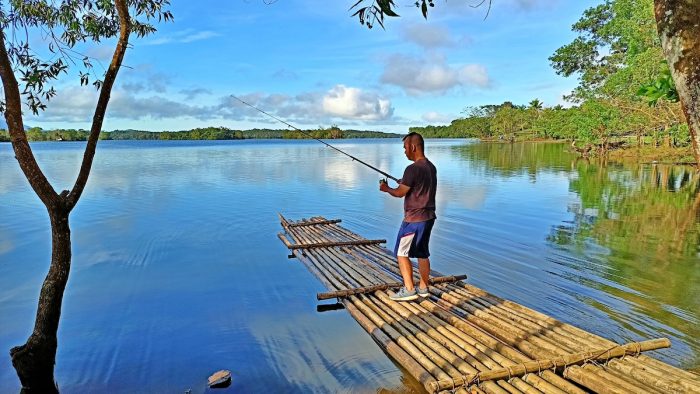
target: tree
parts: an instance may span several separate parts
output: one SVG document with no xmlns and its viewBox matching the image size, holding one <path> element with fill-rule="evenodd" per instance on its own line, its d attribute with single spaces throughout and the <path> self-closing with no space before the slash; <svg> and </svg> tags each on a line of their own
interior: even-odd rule
<svg viewBox="0 0 700 394">
<path fill-rule="evenodd" d="M 57 346 L 57 335 L 63 297 L 71 266 L 71 238 L 69 215 L 80 198 L 88 179 L 112 88 L 123 60 L 132 32 L 141 37 L 154 32 L 155 28 L 147 22 L 153 19 L 171 21 L 172 14 L 162 7 L 169 5 L 169 0 L 152 0 L 78 1 L 66 0 L 59 2 L 44 0 L 12 0 L 6 5 L 0 5 L 0 75 L 3 84 L 4 96 L 1 108 L 6 120 L 13 149 L 20 167 L 30 185 L 47 209 L 50 220 L 52 237 L 52 255 L 49 270 L 41 289 L 33 332 L 25 344 L 11 349 L 12 362 L 25 392 L 50 393 L 59 391 L 53 377 Z M 49 85 L 68 69 L 68 63 L 73 61 L 75 44 L 86 42 L 96 42 L 113 37 L 117 39 L 112 59 L 102 79 L 94 80 L 93 84 L 99 91 L 91 128 L 79 173 L 72 189 L 57 193 L 47 179 L 36 161 L 24 130 L 22 111 L 23 102 L 36 114 L 46 108 L 46 102 L 57 93 Z M 79 71 L 81 85 L 89 83 L 91 68 L 89 57 L 83 57 L 82 62 L 87 72 Z M 38 54 L 50 52 L 49 60 L 42 60 Z M 43 34 L 41 41 L 30 34 L 37 31 Z M 42 42 L 46 43 L 49 48 L 36 48 Z M 12 34 L 18 30 L 23 34 Z M 142 23 L 138 17 L 145 19 Z"/>
<path fill-rule="evenodd" d="M 654 0 L 654 8 L 658 31 L 666 59 L 670 68 L 683 111 L 687 120 L 693 148 L 693 152 L 698 166 L 700 166 L 700 24 L 698 24 L 698 15 L 700 15 L 700 2 L 696 1 L 676 0 Z"/>
<path fill-rule="evenodd" d="M 543 109 L 543 102 L 536 98 L 529 102 L 529 109 L 534 110 L 539 112 L 540 111 Z"/>
</svg>

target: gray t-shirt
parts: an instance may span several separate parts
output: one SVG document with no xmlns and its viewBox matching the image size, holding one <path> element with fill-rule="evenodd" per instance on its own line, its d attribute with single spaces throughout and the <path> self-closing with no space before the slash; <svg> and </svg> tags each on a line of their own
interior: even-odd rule
<svg viewBox="0 0 700 394">
<path fill-rule="evenodd" d="M 404 221 L 409 222 L 420 222 L 430 220 L 436 218 L 435 209 L 436 209 L 435 198 L 437 186 L 437 172 L 435 167 L 427 158 L 419 160 L 408 166 L 405 170 L 401 183 L 411 188 L 404 198 Z"/>
</svg>

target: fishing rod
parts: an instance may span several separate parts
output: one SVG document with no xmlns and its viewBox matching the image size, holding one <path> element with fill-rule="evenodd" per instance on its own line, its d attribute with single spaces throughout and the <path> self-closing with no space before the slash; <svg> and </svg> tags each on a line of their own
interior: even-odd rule
<svg viewBox="0 0 700 394">
<path fill-rule="evenodd" d="M 353 156 L 331 145 L 320 139 L 314 137 L 309 133 L 304 131 L 281 119 L 250 104 L 234 95 L 230 95 L 235 99 L 244 104 L 274 119 L 315 140 L 320 142 L 329 147 L 349 157 L 354 161 L 356 161 L 378 172 L 388 178 L 393 180 L 398 183 L 399 181 L 398 179 L 383 171 Z"/>
</svg>

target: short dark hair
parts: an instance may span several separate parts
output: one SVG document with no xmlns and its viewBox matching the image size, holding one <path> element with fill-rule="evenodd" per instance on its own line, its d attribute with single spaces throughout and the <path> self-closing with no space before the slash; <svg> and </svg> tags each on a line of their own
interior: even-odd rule
<svg viewBox="0 0 700 394">
<path fill-rule="evenodd" d="M 401 141 L 405 141 L 408 139 L 410 144 L 411 143 L 417 145 L 423 152 L 424 148 L 424 140 L 421 134 L 420 134 L 416 132 L 410 132 L 410 133 L 403 137 Z"/>
</svg>

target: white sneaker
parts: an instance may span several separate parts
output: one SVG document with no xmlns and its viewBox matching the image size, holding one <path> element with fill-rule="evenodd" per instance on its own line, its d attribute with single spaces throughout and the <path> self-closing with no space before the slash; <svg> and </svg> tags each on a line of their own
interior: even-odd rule
<svg viewBox="0 0 700 394">
<path fill-rule="evenodd" d="M 403 286 L 400 290 L 389 298 L 395 301 L 411 301 L 416 299 L 419 297 L 415 290 L 409 291 L 404 287 Z"/>
</svg>

